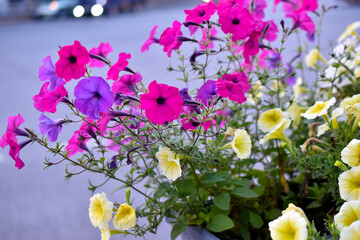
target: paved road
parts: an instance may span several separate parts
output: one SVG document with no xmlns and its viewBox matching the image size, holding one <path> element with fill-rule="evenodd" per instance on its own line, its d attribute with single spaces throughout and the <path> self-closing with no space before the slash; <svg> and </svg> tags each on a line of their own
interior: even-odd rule
<svg viewBox="0 0 360 240">
<path fill-rule="evenodd" d="M 0 120 L 0 135 L 5 131 L 7 117 L 21 113 L 27 122 L 23 126 L 36 128 L 39 115 L 33 108 L 32 96 L 37 94 L 42 84 L 36 76 L 41 59 L 50 54 L 53 58 L 57 60 L 57 46 L 72 44 L 75 39 L 79 41 L 88 48 L 96 46 L 101 42 L 110 41 L 115 51 L 111 58 L 116 62 L 118 52 L 129 52 L 133 55 L 129 66 L 140 71 L 148 83 L 154 79 L 173 85 L 182 86 L 174 80 L 176 76 L 165 72 L 165 67 L 169 65 L 169 60 L 161 50 L 159 46 L 152 46 L 151 51 L 141 55 L 139 49 L 143 42 L 148 36 L 150 30 L 155 24 L 159 24 L 159 32 L 169 26 L 174 19 L 184 21 L 183 8 L 191 9 L 197 1 L 193 3 L 188 3 L 154 9 L 150 9 L 130 14 L 94 19 L 65 19 L 58 21 L 32 21 L 4 26 L 0 26 L 0 107 L 1 111 Z M 101 239 L 98 229 L 93 228 L 88 218 L 88 208 L 90 193 L 87 189 L 87 182 L 90 177 L 96 182 L 100 182 L 103 178 L 92 174 L 74 177 L 69 184 L 64 181 L 64 166 L 53 167 L 47 171 L 42 171 L 45 152 L 36 145 L 22 150 L 21 155 L 27 165 L 20 171 L 13 166 L 13 160 L 7 156 L 7 151 L 0 150 L 0 239 L 15 240 L 40 240 L 51 239 L 56 240 L 85 239 L 89 240 Z M 348 24 L 358 19 L 359 8 L 342 5 L 339 10 L 332 12 L 326 17 L 323 31 L 327 38 L 335 40 Z M 125 200 L 124 192 L 120 191 L 110 195 L 111 190 L 117 186 L 110 183 L 101 190 L 107 192 L 111 200 L 121 202 Z M 147 239 L 169 239 L 170 226 L 164 222 L 156 236 L 150 234 Z M 65 141 L 69 133 L 65 131 L 62 135 L 61 140 Z M 277 14 L 275 18 L 278 23 L 284 15 Z M 292 44 L 288 50 L 289 56 L 296 46 Z M 58 118 L 65 112 L 60 107 Z M 113 237 L 113 239 L 124 239 L 121 237 Z"/>
</svg>

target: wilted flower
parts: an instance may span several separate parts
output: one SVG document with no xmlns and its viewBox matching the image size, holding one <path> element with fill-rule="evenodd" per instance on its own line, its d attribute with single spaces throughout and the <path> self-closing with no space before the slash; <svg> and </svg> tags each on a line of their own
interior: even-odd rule
<svg viewBox="0 0 360 240">
<path fill-rule="evenodd" d="M 174 181 L 181 176 L 182 170 L 181 171 L 180 161 L 180 157 L 177 153 L 177 155 L 172 151 L 169 148 L 160 146 L 159 150 L 156 154 L 156 158 L 158 159 L 159 163 L 159 167 L 165 176 L 170 180 Z"/>
<path fill-rule="evenodd" d="M 91 223 L 96 227 L 102 228 L 106 228 L 109 226 L 109 222 L 112 216 L 113 207 L 113 203 L 108 200 L 105 193 L 101 193 L 101 194 L 98 193 L 94 195 L 94 196 L 90 198 L 89 215 Z"/>
<path fill-rule="evenodd" d="M 339 183 L 340 194 L 341 198 L 347 201 L 355 200 L 359 200 L 360 202 L 360 166 L 357 166 L 357 167 L 350 168 L 352 169 L 346 171 L 341 174 L 340 175 L 338 179 Z"/>
<path fill-rule="evenodd" d="M 136 225 L 136 216 L 134 208 L 126 203 L 122 203 L 124 204 L 121 204 L 113 220 L 113 224 L 116 229 L 123 231 L 128 230 Z"/>
</svg>

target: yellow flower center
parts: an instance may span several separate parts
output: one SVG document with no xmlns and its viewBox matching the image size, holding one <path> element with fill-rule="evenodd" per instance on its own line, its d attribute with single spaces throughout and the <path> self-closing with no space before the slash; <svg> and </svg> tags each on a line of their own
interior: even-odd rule
<svg viewBox="0 0 360 240">
<path fill-rule="evenodd" d="M 314 114 L 319 112 L 323 110 L 325 107 L 327 103 L 328 102 L 324 102 L 322 103 L 318 103 L 313 107 L 308 110 L 309 112 L 307 113 L 311 114 Z"/>
</svg>

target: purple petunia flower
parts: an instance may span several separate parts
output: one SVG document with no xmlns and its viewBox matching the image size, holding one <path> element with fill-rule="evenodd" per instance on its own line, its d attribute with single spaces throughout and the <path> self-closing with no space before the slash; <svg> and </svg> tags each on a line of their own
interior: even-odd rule
<svg viewBox="0 0 360 240">
<path fill-rule="evenodd" d="M 109 85 L 103 78 L 99 77 L 90 77 L 87 79 L 82 79 L 77 85 L 74 90 L 74 94 L 76 98 L 74 103 L 76 108 L 81 112 L 87 116 L 92 119 L 100 119 L 100 112 L 103 112 L 109 109 L 113 105 L 114 101 L 114 96 L 110 89 Z"/>
<path fill-rule="evenodd" d="M 46 133 L 48 137 L 51 142 L 55 142 L 57 139 L 59 133 L 61 132 L 62 128 L 62 124 L 66 122 L 65 120 L 53 120 L 49 118 L 43 114 L 41 114 L 39 118 L 39 123 L 40 121 L 39 127 L 40 131 L 44 136 Z"/>
<path fill-rule="evenodd" d="M 61 78 L 58 77 L 55 72 L 55 67 L 53 64 L 50 56 L 46 56 L 42 61 L 42 65 L 40 66 L 38 75 L 40 80 L 42 81 L 46 81 L 48 80 L 51 82 L 50 83 L 47 90 L 51 92 L 55 90 L 65 82 L 65 80 Z"/>
<path fill-rule="evenodd" d="M 207 105 L 208 104 L 208 100 L 211 99 L 218 94 L 217 90 L 216 81 L 212 80 L 208 80 L 205 84 L 202 85 L 198 91 L 198 96 L 197 94 L 196 100 L 200 100 L 204 105 Z"/>
</svg>

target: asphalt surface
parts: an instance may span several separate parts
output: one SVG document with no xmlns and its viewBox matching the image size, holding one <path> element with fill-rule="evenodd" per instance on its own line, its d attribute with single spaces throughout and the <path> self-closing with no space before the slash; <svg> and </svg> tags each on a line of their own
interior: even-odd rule
<svg viewBox="0 0 360 240">
<path fill-rule="evenodd" d="M 0 26 L 0 79 L 1 83 L 0 92 L 0 136 L 6 129 L 6 120 L 9 116 L 21 113 L 26 121 L 22 126 L 35 129 L 39 133 L 37 120 L 40 115 L 33 107 L 32 97 L 38 93 L 42 84 L 37 77 L 39 67 L 42 59 L 50 54 L 54 62 L 58 59 L 57 52 L 59 46 L 72 44 L 74 40 L 78 40 L 89 49 L 97 45 L 101 42 L 110 42 L 115 50 L 110 56 L 113 62 L 117 61 L 117 54 L 121 52 L 131 53 L 132 57 L 128 66 L 141 72 L 147 83 L 155 79 L 161 82 L 181 87 L 181 83 L 176 81 L 177 75 L 166 73 L 165 69 L 169 64 L 170 60 L 159 46 L 152 46 L 149 52 L 141 54 L 139 49 L 148 36 L 151 28 L 155 25 L 159 25 L 158 35 L 175 20 L 184 21 L 183 9 L 192 9 L 199 1 L 193 2 L 147 9 L 130 14 L 126 14 L 101 18 L 68 19 L 21 22 Z M 14 161 L 7 155 L 8 149 L 0 150 L 0 239 L 13 240 L 41 240 L 100 239 L 100 231 L 92 226 L 89 220 L 88 211 L 90 193 L 87 189 L 87 184 L 89 177 L 96 183 L 101 183 L 104 177 L 93 174 L 85 174 L 72 178 L 69 185 L 64 179 L 64 165 L 52 167 L 48 170 L 43 171 L 46 152 L 34 144 L 23 149 L 20 154 L 26 165 L 23 169 L 19 170 L 14 167 Z M 360 8 L 356 6 L 348 6 L 340 2 L 340 7 L 326 16 L 324 25 L 322 41 L 325 47 L 328 38 L 335 41 L 347 25 L 359 19 L 358 15 Z M 124 190 L 110 194 L 113 189 L 117 187 L 118 183 L 110 182 L 97 192 L 106 192 L 110 201 L 125 202 L 125 194 Z M 147 239 L 170 239 L 170 225 L 164 222 L 156 235 L 147 234 Z M 297 46 L 296 40 L 292 39 L 286 51 L 288 56 L 292 56 Z M 53 118 L 60 118 L 66 112 L 64 107 L 59 107 L 59 111 L 56 115 L 46 114 Z M 66 141 L 72 132 L 66 129 L 59 137 L 61 141 Z M 268 12 L 277 23 L 283 18 L 283 14 Z M 142 198 L 134 193 L 135 204 L 141 204 Z M 134 239 L 131 235 L 127 237 L 115 236 L 111 239 Z M 194 47 L 190 46 L 187 51 L 192 51 Z M 329 50 L 324 48 L 325 53 Z M 127 172 L 125 167 L 122 171 Z"/>
</svg>

